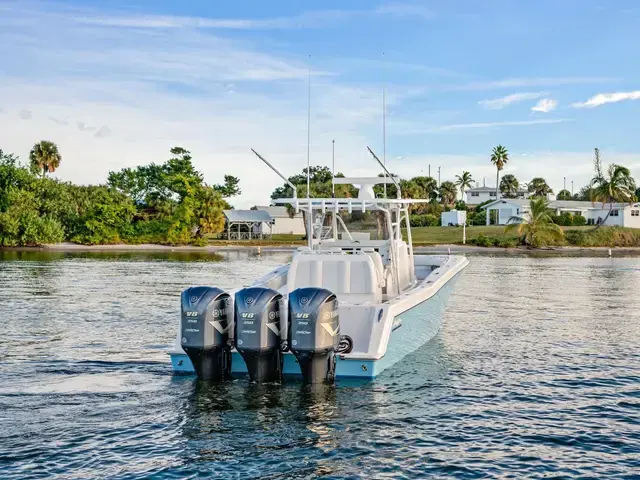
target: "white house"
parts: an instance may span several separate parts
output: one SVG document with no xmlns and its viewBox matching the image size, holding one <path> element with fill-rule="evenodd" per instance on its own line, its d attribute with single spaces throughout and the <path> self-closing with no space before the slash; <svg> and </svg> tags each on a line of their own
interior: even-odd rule
<svg viewBox="0 0 640 480">
<path fill-rule="evenodd" d="M 482 186 L 469 189 L 465 191 L 466 199 L 465 201 L 467 205 L 476 205 L 490 200 L 494 200 L 502 198 L 499 192 L 497 198 L 495 187 Z M 522 199 L 530 198 L 527 190 L 520 189 L 517 193 L 517 198 Z"/>
<path fill-rule="evenodd" d="M 256 210 L 266 211 L 272 219 L 271 230 L 271 234 L 284 234 L 305 235 L 306 231 L 303 219 L 302 213 L 298 212 L 294 217 L 290 217 L 285 206 L 257 206 Z"/>
<path fill-rule="evenodd" d="M 584 216 L 588 224 L 595 224 L 602 223 L 609 212 L 610 205 L 598 202 L 561 200 L 554 200 L 549 203 L 549 208 L 554 209 L 557 215 L 564 213 L 577 214 Z M 525 199 L 500 199 L 482 207 L 486 210 L 486 224 L 490 225 L 491 211 L 497 211 L 497 224 L 506 225 L 512 216 L 519 216 L 526 219 L 528 214 L 530 201 Z M 605 225 L 610 226 L 619 226 L 635 228 L 640 228 L 640 203 L 633 204 L 614 204 L 610 215 L 607 219 Z"/>
</svg>

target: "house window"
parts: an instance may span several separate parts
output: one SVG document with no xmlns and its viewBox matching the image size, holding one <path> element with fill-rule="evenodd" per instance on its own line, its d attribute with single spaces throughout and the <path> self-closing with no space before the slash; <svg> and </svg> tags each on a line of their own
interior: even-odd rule
<svg viewBox="0 0 640 480">
<path fill-rule="evenodd" d="M 631 216 L 640 216 L 640 210 L 631 210 Z"/>
<path fill-rule="evenodd" d="M 495 197 L 496 196 L 496 192 L 489 192 L 489 196 L 491 197 Z"/>
<path fill-rule="evenodd" d="M 617 216 L 619 215 L 619 211 L 617 210 L 612 210 L 610 216 Z"/>
<path fill-rule="evenodd" d="M 471 192 L 471 196 L 473 197 L 477 197 L 479 196 L 479 192 Z"/>
</svg>

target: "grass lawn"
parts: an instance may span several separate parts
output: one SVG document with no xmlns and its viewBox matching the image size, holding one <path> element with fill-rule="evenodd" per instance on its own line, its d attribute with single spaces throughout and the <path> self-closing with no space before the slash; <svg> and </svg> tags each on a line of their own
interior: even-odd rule
<svg viewBox="0 0 640 480">
<path fill-rule="evenodd" d="M 463 236 L 463 227 L 412 227 L 412 236 L 414 245 L 455 244 L 461 244 Z M 491 226 L 468 226 L 466 229 L 466 235 L 467 241 L 477 237 L 481 234 L 492 237 L 504 237 L 505 226 L 499 226 L 493 225 Z M 560 227 L 564 230 L 579 230 L 588 229 L 594 227 Z"/>
<path fill-rule="evenodd" d="M 224 246 L 228 245 L 251 246 L 284 245 L 282 246 L 291 245 L 304 245 L 305 243 L 302 235 L 279 234 L 274 234 L 271 239 L 257 240 L 259 239 L 245 240 L 221 240 L 214 237 L 216 236 L 210 236 L 208 239 L 208 245 L 217 245 Z"/>
<path fill-rule="evenodd" d="M 425 245 L 448 244 L 462 244 L 463 231 L 462 227 L 412 227 L 412 234 L 413 242 L 415 246 Z M 209 240 L 209 245 L 242 245 L 246 246 L 275 245 L 280 245 L 284 246 L 291 245 L 303 245 L 306 243 L 303 239 L 303 235 L 274 234 L 271 239 L 259 240 L 234 240 L 230 241 L 211 238 Z M 477 237 L 481 234 L 488 237 L 504 237 L 504 226 L 493 226 L 468 226 L 466 229 L 467 242 L 472 239 Z M 589 230 L 594 227 L 560 227 L 564 230 Z"/>
</svg>

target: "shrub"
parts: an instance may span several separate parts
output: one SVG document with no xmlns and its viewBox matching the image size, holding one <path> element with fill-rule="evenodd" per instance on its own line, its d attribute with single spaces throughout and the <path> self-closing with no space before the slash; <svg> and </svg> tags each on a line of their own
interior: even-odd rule
<svg viewBox="0 0 640 480">
<path fill-rule="evenodd" d="M 473 215 L 470 219 L 470 224 L 473 225 L 485 225 L 486 223 L 486 212 L 484 211 L 480 211 Z"/>
<path fill-rule="evenodd" d="M 579 230 L 569 230 L 565 232 L 565 238 L 568 244 L 578 246 L 584 246 L 586 239 L 586 232 Z"/>
<path fill-rule="evenodd" d="M 480 233 L 477 237 L 470 239 L 470 243 L 477 246 L 484 247 L 490 247 L 494 245 L 494 239 L 486 236 L 482 233 Z"/>
<path fill-rule="evenodd" d="M 412 227 L 437 226 L 440 224 L 440 219 L 436 215 L 430 214 L 415 214 L 410 216 L 410 223 Z"/>
<path fill-rule="evenodd" d="M 571 245 L 583 247 L 636 247 L 640 246 L 640 230 L 620 227 L 603 227 L 592 231 L 584 231 L 570 230 L 565 233 L 566 240 Z"/>
<path fill-rule="evenodd" d="M 586 219 L 582 215 L 578 214 L 573 215 L 567 212 L 565 212 L 559 215 L 551 215 L 552 221 L 556 224 L 562 226 L 583 226 L 587 224 Z"/>
<path fill-rule="evenodd" d="M 424 215 L 424 220 L 425 226 L 438 226 L 440 225 L 441 217 L 437 217 L 436 215 L 431 214 L 428 214 Z"/>
<path fill-rule="evenodd" d="M 572 224 L 572 215 L 566 212 L 563 213 L 559 215 L 551 215 L 551 218 L 553 222 L 554 223 L 561 226 L 571 226 Z"/>
<path fill-rule="evenodd" d="M 587 222 L 586 218 L 579 214 L 577 214 L 573 216 L 572 226 L 585 226 Z"/>
<path fill-rule="evenodd" d="M 506 237 L 504 238 L 498 238 L 494 239 L 495 241 L 495 246 L 502 248 L 514 248 L 518 246 L 520 242 L 518 238 L 514 237 Z"/>
</svg>

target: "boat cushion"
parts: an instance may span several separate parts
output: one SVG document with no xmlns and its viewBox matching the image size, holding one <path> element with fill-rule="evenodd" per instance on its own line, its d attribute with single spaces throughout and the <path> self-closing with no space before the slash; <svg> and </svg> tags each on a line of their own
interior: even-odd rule
<svg viewBox="0 0 640 480">
<path fill-rule="evenodd" d="M 289 269 L 287 284 L 289 292 L 301 287 L 319 287 L 328 289 L 337 295 L 339 301 L 357 304 L 370 302 L 377 303 L 381 301 L 382 295 L 375 264 L 371 257 L 365 253 L 356 252 L 352 254 L 342 253 L 330 253 L 321 251 L 312 253 L 299 253 L 293 260 Z"/>
</svg>

